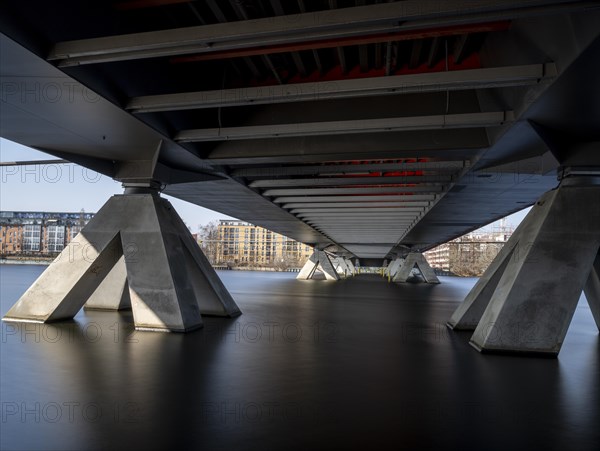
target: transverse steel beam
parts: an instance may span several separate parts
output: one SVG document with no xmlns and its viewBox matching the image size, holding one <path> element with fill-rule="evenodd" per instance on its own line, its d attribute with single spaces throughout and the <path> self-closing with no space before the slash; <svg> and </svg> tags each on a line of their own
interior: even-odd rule
<svg viewBox="0 0 600 451">
<path fill-rule="evenodd" d="M 329 209 L 333 212 L 339 208 L 352 208 L 369 207 L 373 208 L 390 207 L 410 208 L 413 207 L 426 207 L 430 205 L 430 202 L 422 201 L 416 201 L 412 202 L 408 201 L 384 202 L 372 202 L 364 200 L 364 202 L 326 203 L 291 203 L 282 205 L 282 208 L 289 209 L 296 209 L 317 207 L 318 208 Z"/>
<path fill-rule="evenodd" d="M 177 133 L 174 139 L 179 142 L 196 142 L 238 140 L 310 136 L 403 131 L 466 128 L 490 127 L 503 125 L 514 121 L 514 115 L 512 111 L 502 111 L 498 112 L 469 113 L 461 114 L 438 115 L 357 120 L 267 125 L 184 130 Z"/>
<path fill-rule="evenodd" d="M 370 195 L 375 194 L 404 193 L 439 193 L 445 190 L 443 185 L 423 184 L 417 186 L 407 187 L 373 187 L 351 188 L 340 187 L 332 188 L 301 188 L 279 189 L 268 189 L 261 193 L 264 196 L 301 196 L 305 197 L 312 196 L 341 195 L 364 194 Z"/>
<path fill-rule="evenodd" d="M 273 203 L 284 204 L 288 203 L 307 202 L 317 203 L 326 202 L 338 202 L 342 204 L 347 202 L 366 201 L 372 202 L 391 201 L 405 202 L 422 201 L 429 201 L 434 199 L 436 195 L 389 195 L 379 196 L 360 195 L 356 196 L 319 196 L 307 197 L 303 196 L 293 197 L 280 197 L 273 199 Z"/>
<path fill-rule="evenodd" d="M 235 169 L 231 171 L 230 175 L 236 177 L 266 177 L 300 175 L 313 175 L 336 174 L 342 173 L 346 174 L 350 174 L 378 172 L 409 172 L 420 171 L 443 172 L 456 172 L 462 169 L 469 162 L 457 161 L 439 161 L 410 163 L 393 161 L 385 163 L 345 164 L 331 164 L 296 166 L 268 167 L 256 167 Z"/>
<path fill-rule="evenodd" d="M 361 177 L 347 178 L 343 177 L 319 178 L 278 179 L 268 180 L 255 180 L 248 185 L 253 188 L 269 187 L 316 186 L 339 186 L 362 185 L 369 186 L 378 185 L 395 184 L 444 183 L 448 183 L 452 182 L 453 178 L 449 176 L 392 176 L 388 177 Z"/>
<path fill-rule="evenodd" d="M 59 60 L 59 66 L 65 66 L 196 53 L 216 52 L 224 50 L 256 47 L 367 35 L 382 34 L 436 27 L 487 22 L 491 21 L 575 11 L 585 8 L 599 8 L 598 2 L 589 2 L 557 0 L 539 0 L 511 1 L 480 0 L 465 8 L 463 2 L 456 0 L 440 2 L 436 0 L 406 0 L 406 1 L 324 11 L 228 23 L 173 29 L 61 42 L 57 43 L 48 56 L 48 60 Z"/>
<path fill-rule="evenodd" d="M 134 113 L 142 113 L 166 111 L 294 102 L 305 101 L 314 101 L 375 96 L 491 88 L 528 85 L 532 85 L 552 79 L 558 74 L 554 63 L 539 64 L 417 74 L 335 81 L 293 84 L 280 86 L 260 87 L 194 92 L 135 97 L 130 100 L 126 108 Z"/>
<path fill-rule="evenodd" d="M 348 213 L 352 214 L 357 213 L 365 213 L 378 214 L 384 212 L 392 212 L 397 213 L 400 217 L 404 214 L 410 215 L 411 213 L 423 211 L 423 208 L 415 207 L 356 207 L 352 208 L 337 208 L 334 213 Z M 320 213 L 318 214 L 326 213 L 327 209 L 317 208 L 300 208 L 289 211 L 293 214 L 312 213 Z"/>
</svg>

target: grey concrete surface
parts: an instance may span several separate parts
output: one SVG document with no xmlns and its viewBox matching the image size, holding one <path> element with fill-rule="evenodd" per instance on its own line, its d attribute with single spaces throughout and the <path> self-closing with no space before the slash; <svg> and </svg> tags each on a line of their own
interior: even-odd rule
<svg viewBox="0 0 600 451">
<path fill-rule="evenodd" d="M 88 309 L 103 310 L 118 310 L 131 309 L 131 300 L 129 294 L 129 289 L 127 281 L 127 270 L 125 264 L 125 256 L 121 257 L 98 287 L 86 302 L 84 308 Z"/>
<path fill-rule="evenodd" d="M 588 279 L 584 288 L 584 292 L 589 305 L 589 306 L 599 330 L 600 330 L 600 252 L 596 257 L 594 264 L 591 269 Z"/>
<path fill-rule="evenodd" d="M 103 299 L 103 305 L 116 305 L 122 301 L 123 275 L 118 262 L 122 259 L 125 265 L 130 300 L 136 327 L 145 330 L 183 332 L 202 327 L 202 314 L 220 316 L 238 316 L 240 311 L 169 202 L 155 194 L 129 194 L 113 196 L 81 232 L 9 311 L 3 319 L 9 321 L 28 321 L 47 322 L 73 318 L 90 297 L 95 304 L 100 303 L 93 296 L 97 289 L 102 290 L 102 295 L 113 295 L 113 299 Z M 112 271 L 118 285 L 107 289 L 100 284 Z"/>
<path fill-rule="evenodd" d="M 568 179 L 556 190 L 547 193 L 537 202 L 541 212 L 530 212 L 523 231 L 493 295 L 476 328 L 471 341 L 472 345 L 483 352 L 520 352 L 556 355 L 560 350 L 578 300 L 584 288 L 600 246 L 600 187 L 589 183 L 583 178 Z"/>
<path fill-rule="evenodd" d="M 405 259 L 397 258 L 389 264 L 386 268 L 385 272 L 390 279 L 394 278 L 396 275 L 402 264 L 404 260 Z"/>
<path fill-rule="evenodd" d="M 433 284 L 438 284 L 440 282 L 434 271 L 425 258 L 422 253 L 412 252 L 409 253 L 401 264 L 392 280 L 393 282 L 406 283 L 411 276 L 413 269 L 417 268 L 426 283 Z"/>
<path fill-rule="evenodd" d="M 305 280 L 312 279 L 317 272 L 317 270 L 321 271 L 327 280 L 339 280 L 340 276 L 335 269 L 329 255 L 324 251 L 315 249 L 313 253 L 309 258 L 297 276 L 297 280 Z"/>
<path fill-rule="evenodd" d="M 464 330 L 475 330 L 497 287 L 515 251 L 520 252 L 527 246 L 526 242 L 520 242 L 523 236 L 537 233 L 537 228 L 543 221 L 543 217 L 547 214 L 550 204 L 546 202 L 538 202 L 533 206 L 525 220 L 523 220 L 495 258 L 461 304 L 453 314 L 447 324 L 451 329 Z"/>
</svg>

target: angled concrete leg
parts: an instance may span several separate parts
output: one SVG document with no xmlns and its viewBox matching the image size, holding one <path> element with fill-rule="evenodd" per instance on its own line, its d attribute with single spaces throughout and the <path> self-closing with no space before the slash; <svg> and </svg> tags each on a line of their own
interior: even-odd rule
<svg viewBox="0 0 600 451">
<path fill-rule="evenodd" d="M 392 281 L 396 282 L 405 283 L 410 276 L 413 269 L 416 266 L 422 275 L 427 284 L 436 284 L 440 283 L 434 271 L 428 263 L 423 255 L 424 254 L 414 252 L 408 254 L 408 255 L 398 270 Z"/>
<path fill-rule="evenodd" d="M 161 199 L 155 191 L 150 190 L 146 193 L 113 196 L 57 259 L 38 279 L 5 316 L 5 320 L 37 321 L 42 322 L 72 318 L 88 299 L 94 300 L 95 290 L 104 291 L 100 283 L 113 271 L 119 287 L 123 286 L 122 273 L 117 263 L 124 257 L 129 293 L 136 329 L 185 332 L 202 326 L 201 313 L 228 316 L 238 316 L 239 310 L 208 264 L 189 232 L 168 201 Z M 114 299 L 105 301 L 105 305 L 119 305 L 117 293 Z"/>
<path fill-rule="evenodd" d="M 296 278 L 299 280 L 306 280 L 311 279 L 315 272 L 318 266 L 319 261 L 318 260 L 318 251 L 316 249 L 306 262 L 298 274 Z"/>
<path fill-rule="evenodd" d="M 543 354 L 556 356 L 559 352 L 578 301 L 600 247 L 600 187 L 578 178 L 564 180 L 558 189 L 544 194 L 537 205 L 543 207 L 542 213 L 527 218 L 528 223 L 519 238 L 519 245 L 515 249 L 471 339 L 471 344 L 482 352 L 514 352 Z"/>
<path fill-rule="evenodd" d="M 595 261 L 592 267 L 584 288 L 584 292 L 597 326 L 600 331 L 600 252 L 596 257 Z"/>
<path fill-rule="evenodd" d="M 522 236 L 530 236 L 538 232 L 541 219 L 547 214 L 549 203 L 535 204 L 529 213 L 526 220 L 522 221 L 515 231 L 463 301 L 447 323 L 448 328 L 459 330 L 475 330 L 496 289 L 501 278 L 515 250 L 520 248 L 524 243 L 519 244 Z"/>
<path fill-rule="evenodd" d="M 129 294 L 129 289 L 127 281 L 127 273 L 124 256 L 122 256 L 84 305 L 86 309 L 119 311 L 117 310 L 131 309 L 131 302 Z"/>
<path fill-rule="evenodd" d="M 388 282 L 389 281 L 395 277 L 404 260 L 400 258 L 397 258 L 387 266 L 386 270 L 386 274 L 388 278 Z"/>
<path fill-rule="evenodd" d="M 180 217 L 168 202 L 168 208 L 165 212 L 165 221 L 169 221 L 173 237 L 178 236 L 182 245 L 189 277 L 202 315 L 215 316 L 236 317 L 242 313 L 221 280 Z"/>
<path fill-rule="evenodd" d="M 350 259 L 346 259 L 346 264 L 348 268 L 350 275 L 354 276 L 356 271 L 356 270 L 351 260 Z"/>
<path fill-rule="evenodd" d="M 122 255 L 122 250 L 119 233 L 114 231 L 97 235 L 91 240 L 82 230 L 61 253 L 53 263 L 49 266 L 6 314 L 4 320 L 31 322 L 49 322 L 73 318 L 113 268 Z"/>
<path fill-rule="evenodd" d="M 347 262 L 345 258 L 343 257 L 336 257 L 335 260 L 335 268 L 337 273 L 344 278 L 349 276 L 350 274 L 350 270 L 348 266 L 347 267 Z"/>
<path fill-rule="evenodd" d="M 315 250 L 303 267 L 297 277 L 300 280 L 305 280 L 312 279 L 317 269 L 321 270 L 325 276 L 327 280 L 339 280 L 339 276 L 334 267 L 329 257 L 325 251 L 317 250 Z"/>
</svg>

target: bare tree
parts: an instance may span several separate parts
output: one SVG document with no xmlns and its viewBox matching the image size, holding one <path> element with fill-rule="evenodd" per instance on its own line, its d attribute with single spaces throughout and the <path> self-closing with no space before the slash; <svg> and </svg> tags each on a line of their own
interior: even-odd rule
<svg viewBox="0 0 600 451">
<path fill-rule="evenodd" d="M 211 264 L 218 264 L 219 248 L 220 244 L 218 222 L 213 220 L 212 222 L 200 227 L 198 234 L 198 243 Z"/>
<path fill-rule="evenodd" d="M 473 240 L 468 242 L 452 242 L 450 248 L 450 256 L 451 266 L 450 271 L 459 276 L 466 277 L 477 277 L 482 275 L 502 248 L 503 243 L 478 242 Z"/>
</svg>

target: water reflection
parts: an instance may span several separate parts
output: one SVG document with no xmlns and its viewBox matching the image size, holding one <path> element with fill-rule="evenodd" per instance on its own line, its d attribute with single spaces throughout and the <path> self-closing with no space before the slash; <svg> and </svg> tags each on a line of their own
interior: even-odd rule
<svg viewBox="0 0 600 451">
<path fill-rule="evenodd" d="M 591 431 L 597 431 L 600 423 L 600 413 L 598 407 L 600 403 L 600 338 L 596 324 L 584 296 L 582 295 L 573 319 L 572 326 L 569 330 L 559 358 L 559 398 L 564 410 L 564 417 L 565 425 L 560 426 L 566 430 L 566 436 L 570 438 L 584 436 Z M 599 444 L 590 439 L 587 444 L 589 447 Z M 596 437 L 600 436 L 598 431 Z"/>
<path fill-rule="evenodd" d="M 598 336 L 589 313 L 579 308 L 559 359 L 542 359 L 481 355 L 467 345 L 471 333 L 449 332 L 444 323 L 475 280 L 444 279 L 438 287 L 389 284 L 378 278 L 360 277 L 335 283 L 294 280 L 294 274 L 222 272 L 222 278 L 245 314 L 233 319 L 206 317 L 204 329 L 188 334 L 134 332 L 131 312 L 81 311 L 72 322 L 41 325 L 3 322 L 0 362 L 2 413 L 0 443 L 3 449 L 164 449 L 168 448 L 281 449 L 380 447 L 502 449 L 506 448 L 593 449 L 598 440 L 600 363 Z M 24 270 L 23 282 L 2 285 L 2 306 L 12 304 L 35 274 Z"/>
</svg>

